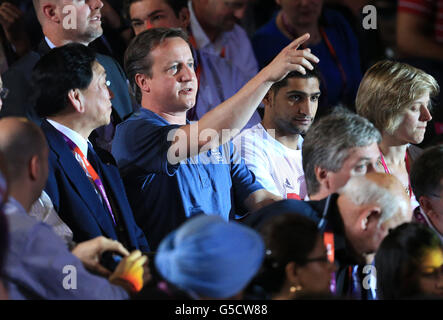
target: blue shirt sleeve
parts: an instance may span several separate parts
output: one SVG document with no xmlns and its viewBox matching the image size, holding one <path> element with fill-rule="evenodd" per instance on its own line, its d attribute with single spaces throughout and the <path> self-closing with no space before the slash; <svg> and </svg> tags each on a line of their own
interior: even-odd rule
<svg viewBox="0 0 443 320">
<path fill-rule="evenodd" d="M 171 146 L 174 134 L 174 130 L 180 127 L 180 125 L 162 125 L 153 119 L 142 118 L 134 120 L 130 119 L 118 125 L 116 131 L 112 147 L 112 152 L 123 175 L 127 174 L 134 170 L 145 172 L 148 174 L 153 173 L 173 175 L 180 164 L 170 164 L 168 161 L 168 151 Z"/>
</svg>

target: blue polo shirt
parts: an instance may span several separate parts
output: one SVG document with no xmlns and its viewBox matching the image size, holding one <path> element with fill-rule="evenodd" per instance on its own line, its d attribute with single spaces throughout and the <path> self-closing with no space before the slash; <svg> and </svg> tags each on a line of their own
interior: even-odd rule
<svg viewBox="0 0 443 320">
<path fill-rule="evenodd" d="M 155 249 L 163 238 L 188 218 L 200 213 L 218 215 L 227 220 L 233 218 L 236 213 L 242 213 L 246 211 L 243 205 L 245 200 L 251 193 L 263 188 L 256 180 L 255 176 L 248 169 L 231 142 L 205 152 L 174 165 L 168 162 L 167 154 L 172 143 L 171 138 L 174 134 L 173 130 L 177 129 L 181 125 L 171 125 L 165 119 L 151 111 L 141 108 L 128 119 L 117 126 L 112 148 L 112 153 L 118 164 L 137 223 L 147 235 L 151 248 Z"/>
</svg>

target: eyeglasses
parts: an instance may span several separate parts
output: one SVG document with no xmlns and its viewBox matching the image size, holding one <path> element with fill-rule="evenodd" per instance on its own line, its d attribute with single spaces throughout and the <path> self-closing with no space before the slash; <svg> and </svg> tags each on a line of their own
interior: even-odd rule
<svg viewBox="0 0 443 320">
<path fill-rule="evenodd" d="M 5 99 L 8 95 L 9 93 L 9 89 L 2 87 L 4 88 L 0 88 L 0 97 L 1 99 Z"/>
<path fill-rule="evenodd" d="M 327 256 L 322 256 L 320 257 L 310 258 L 305 260 L 306 264 L 308 263 L 315 262 L 321 262 L 325 263 L 329 262 L 329 260 Z"/>
<path fill-rule="evenodd" d="M 443 263 L 441 266 L 437 267 L 426 267 L 421 273 L 422 276 L 428 278 L 432 278 L 437 280 L 440 277 L 438 276 L 443 276 Z"/>
</svg>

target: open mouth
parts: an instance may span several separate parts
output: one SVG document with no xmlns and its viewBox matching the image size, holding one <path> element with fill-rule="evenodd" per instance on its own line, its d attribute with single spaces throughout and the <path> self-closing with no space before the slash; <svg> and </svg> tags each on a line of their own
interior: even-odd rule
<svg viewBox="0 0 443 320">
<path fill-rule="evenodd" d="M 187 95 L 192 93 L 193 92 L 193 88 L 186 88 L 179 91 L 180 94 L 184 94 Z"/>
</svg>

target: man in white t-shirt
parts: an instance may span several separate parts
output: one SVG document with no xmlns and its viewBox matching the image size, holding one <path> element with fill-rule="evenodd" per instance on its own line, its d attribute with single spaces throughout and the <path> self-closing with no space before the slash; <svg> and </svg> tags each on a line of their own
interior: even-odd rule
<svg viewBox="0 0 443 320">
<path fill-rule="evenodd" d="M 315 68 L 312 72 L 308 69 L 304 75 L 296 71 L 290 73 L 283 79 L 273 85 L 263 100 L 265 107 L 264 117 L 262 122 L 249 129 L 244 131 L 234 139 L 234 143 L 249 169 L 255 174 L 258 181 L 269 191 L 285 198 L 304 199 L 307 193 L 302 164 L 302 155 L 301 151 L 303 140 L 302 136 L 312 124 L 317 110 L 320 93 L 320 77 Z"/>
</svg>

